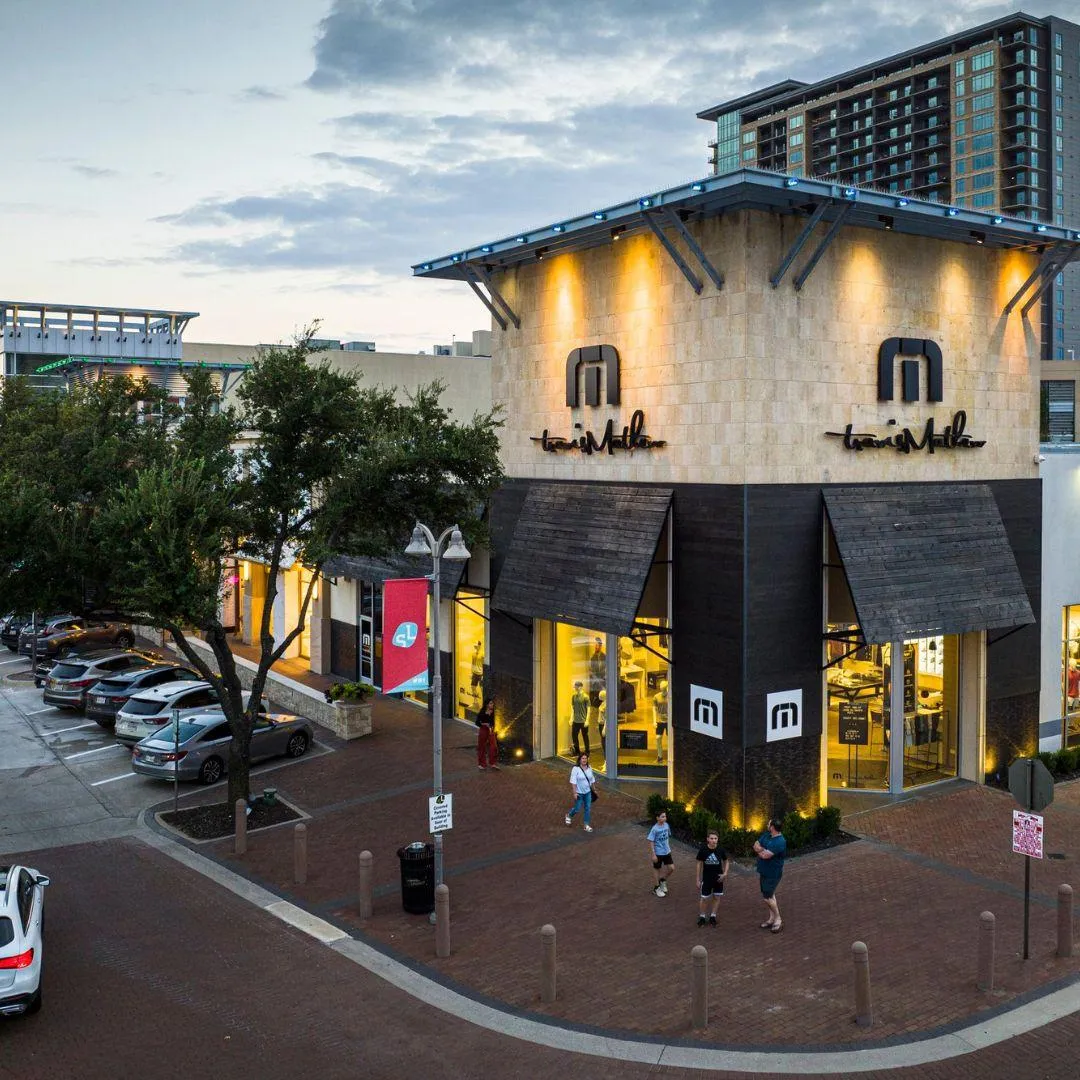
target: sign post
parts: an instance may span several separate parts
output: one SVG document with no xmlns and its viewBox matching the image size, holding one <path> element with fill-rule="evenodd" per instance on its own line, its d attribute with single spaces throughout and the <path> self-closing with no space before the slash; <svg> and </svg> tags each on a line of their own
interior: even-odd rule
<svg viewBox="0 0 1080 1080">
<path fill-rule="evenodd" d="M 1024 919 L 1023 936 L 1023 960 L 1029 959 L 1030 875 L 1032 857 L 1043 858 L 1043 818 L 1038 814 L 1053 802 L 1054 794 L 1054 783 L 1052 775 L 1043 763 L 1035 758 L 1014 760 L 1008 771 L 1010 792 L 1027 813 L 1014 811 L 1013 824 L 1013 851 L 1025 855 Z"/>
<path fill-rule="evenodd" d="M 443 793 L 429 798 L 429 831 L 436 835 L 453 828 L 452 811 L 452 795 L 448 793 Z"/>
<path fill-rule="evenodd" d="M 868 708 L 866 702 L 849 701 L 839 703 L 839 743 L 848 745 L 848 772 L 851 773 L 851 747 L 855 746 L 854 759 L 854 779 L 849 786 L 856 788 L 860 787 L 858 777 L 858 765 L 859 745 L 868 745 L 869 739 Z"/>
<path fill-rule="evenodd" d="M 179 735 L 181 712 L 179 708 L 173 708 L 171 714 L 174 744 L 174 824 L 178 813 L 178 785 L 179 763 Z"/>
</svg>

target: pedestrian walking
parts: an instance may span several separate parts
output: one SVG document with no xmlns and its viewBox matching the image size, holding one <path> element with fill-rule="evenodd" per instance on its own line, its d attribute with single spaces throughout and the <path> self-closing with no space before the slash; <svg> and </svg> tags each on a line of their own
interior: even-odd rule
<svg viewBox="0 0 1080 1080">
<path fill-rule="evenodd" d="M 757 856 L 757 871 L 759 875 L 761 894 L 769 912 L 768 919 L 760 925 L 762 929 L 767 929 L 774 933 L 780 933 L 783 925 L 775 894 L 781 880 L 786 853 L 786 840 L 782 833 L 782 821 L 776 817 L 769 820 L 767 831 L 753 844 L 753 849 Z"/>
<path fill-rule="evenodd" d="M 565 824 L 569 826 L 579 809 L 583 809 L 584 817 L 584 831 L 588 833 L 594 832 L 590 822 L 590 812 L 595 781 L 595 775 L 589 765 L 588 753 L 583 753 L 578 756 L 577 763 L 571 770 L 570 777 L 570 784 L 575 797 L 575 802 L 565 817 Z"/>
<path fill-rule="evenodd" d="M 698 927 L 703 927 L 707 921 L 713 927 L 717 927 L 717 916 L 720 900 L 724 893 L 724 885 L 729 867 L 729 858 L 725 850 L 719 846 L 719 833 L 715 830 L 709 830 L 705 842 L 696 855 L 699 899 Z"/>
<path fill-rule="evenodd" d="M 487 699 L 483 704 L 476 717 L 478 732 L 477 752 L 478 756 L 478 768 L 498 770 L 498 750 L 495 732 L 495 703 L 493 699 Z"/>
<path fill-rule="evenodd" d="M 651 854 L 651 861 L 656 881 L 652 890 L 657 897 L 667 896 L 667 880 L 674 871 L 674 867 L 670 843 L 671 829 L 667 822 L 666 811 L 662 810 L 656 815 L 656 822 L 649 831 L 648 838 Z"/>
</svg>

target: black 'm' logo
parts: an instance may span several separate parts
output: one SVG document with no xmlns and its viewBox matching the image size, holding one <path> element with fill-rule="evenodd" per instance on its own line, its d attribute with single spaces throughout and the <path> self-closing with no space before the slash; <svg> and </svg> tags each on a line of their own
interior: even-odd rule
<svg viewBox="0 0 1080 1080">
<path fill-rule="evenodd" d="M 943 365 L 941 348 L 934 341 L 927 339 L 896 338 L 885 339 L 880 345 L 878 361 L 878 395 L 880 401 L 892 401 L 894 397 L 894 361 L 897 355 L 912 357 L 922 357 L 926 360 L 928 373 L 926 400 L 932 402 L 941 402 L 943 398 Z M 916 359 L 904 359 L 901 364 L 902 399 L 907 402 L 919 401 L 919 373 L 920 361 Z"/>
<path fill-rule="evenodd" d="M 566 372 L 566 405 L 571 408 L 579 406 L 579 370 L 584 370 L 585 404 L 597 407 L 600 403 L 601 369 L 605 374 L 605 399 L 607 405 L 618 405 L 620 389 L 619 366 L 619 356 L 615 346 L 604 344 L 573 349 L 567 357 Z"/>
</svg>

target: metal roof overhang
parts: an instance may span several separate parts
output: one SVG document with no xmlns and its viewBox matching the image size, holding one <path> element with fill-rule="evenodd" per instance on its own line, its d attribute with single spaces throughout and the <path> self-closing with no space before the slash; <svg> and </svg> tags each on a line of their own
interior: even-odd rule
<svg viewBox="0 0 1080 1080">
<path fill-rule="evenodd" d="M 806 217 L 824 204 L 824 220 L 831 221 L 844 212 L 844 225 L 882 230 L 889 226 L 894 232 L 992 247 L 1042 251 L 1054 243 L 1068 245 L 1072 256 L 1080 246 L 1080 231 L 962 208 L 867 188 L 761 170 L 746 169 L 719 176 L 713 176 L 475 246 L 412 266 L 414 276 L 469 281 L 472 273 L 482 276 L 554 254 L 583 250 L 612 242 L 614 229 L 621 235 L 650 230 L 649 216 L 663 224 L 663 214 L 669 210 L 682 222 L 718 216 L 729 212 L 749 210 Z"/>
</svg>

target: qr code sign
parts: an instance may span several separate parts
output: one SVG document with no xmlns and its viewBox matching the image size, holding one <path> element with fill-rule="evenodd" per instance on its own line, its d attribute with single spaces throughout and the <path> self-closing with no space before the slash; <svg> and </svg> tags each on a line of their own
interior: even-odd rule
<svg viewBox="0 0 1080 1080">
<path fill-rule="evenodd" d="M 1043 858 L 1043 843 L 1044 821 L 1042 816 L 1022 811 L 1013 811 L 1013 852 L 1037 858 Z"/>
</svg>

